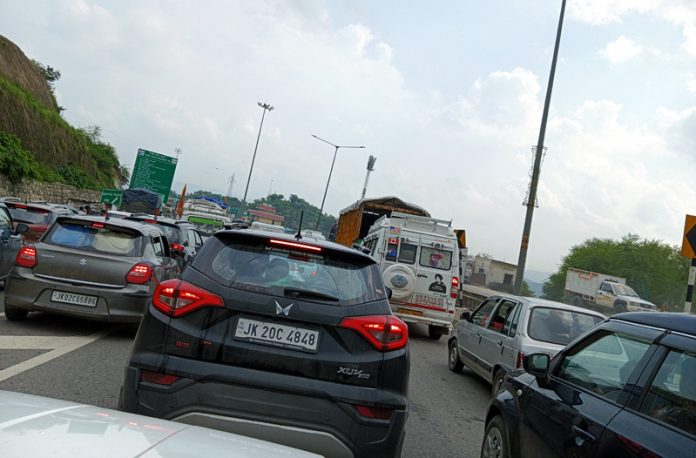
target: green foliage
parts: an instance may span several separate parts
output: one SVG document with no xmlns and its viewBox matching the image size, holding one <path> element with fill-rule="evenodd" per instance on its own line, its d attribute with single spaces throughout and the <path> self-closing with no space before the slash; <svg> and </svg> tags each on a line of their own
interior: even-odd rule
<svg viewBox="0 0 696 458">
<path fill-rule="evenodd" d="M 638 235 L 629 234 L 618 241 L 593 238 L 573 247 L 564 259 L 558 271 L 551 276 L 544 286 L 544 297 L 555 300 L 563 300 L 566 272 L 569 267 L 625 277 L 629 286 L 633 287 L 640 296 L 658 305 L 666 304 L 675 310 L 684 302 L 690 261 L 680 255 L 679 249 L 656 240 L 642 240 Z"/>
<path fill-rule="evenodd" d="M 0 131 L 0 173 L 6 176 L 11 183 L 17 183 L 26 178 L 36 178 L 36 174 L 37 164 L 32 153 L 23 149 L 20 140 L 12 134 Z"/>
<path fill-rule="evenodd" d="M 528 284 L 526 280 L 523 280 L 521 287 L 520 295 L 524 297 L 535 297 L 535 293 L 531 289 Z"/>
<path fill-rule="evenodd" d="M 128 184 L 129 172 L 127 168 L 121 166 L 117 157 L 114 147 L 101 139 L 101 128 L 97 126 L 90 126 L 77 130 L 84 136 L 86 145 L 91 157 L 95 164 L 97 169 L 96 184 L 102 187 L 113 187 L 115 180 L 120 185 Z"/>
<path fill-rule="evenodd" d="M 39 70 L 46 81 L 52 93 L 55 88 L 55 83 L 60 79 L 61 75 L 60 71 L 50 66 L 41 63 L 37 61 L 32 59 L 32 62 L 37 68 Z"/>
<path fill-rule="evenodd" d="M 65 183 L 76 187 L 82 189 L 88 188 L 95 189 L 97 186 L 92 178 L 87 175 L 82 169 L 74 165 L 70 164 L 59 167 L 56 171 L 62 177 L 62 181 Z"/>
</svg>

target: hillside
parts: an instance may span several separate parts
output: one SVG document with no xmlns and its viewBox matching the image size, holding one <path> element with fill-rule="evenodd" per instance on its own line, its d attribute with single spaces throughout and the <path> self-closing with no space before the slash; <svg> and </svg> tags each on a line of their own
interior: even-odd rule
<svg viewBox="0 0 696 458">
<path fill-rule="evenodd" d="M 57 103 L 41 66 L 31 60 L 11 41 L 0 35 L 0 172 L 13 182 L 25 178 L 34 178 L 45 181 L 58 181 L 84 188 L 99 189 L 105 187 L 113 187 L 124 180 L 122 168 L 112 147 L 100 140 L 98 128 L 77 129 L 69 125 L 61 116 L 61 109 Z"/>
</svg>

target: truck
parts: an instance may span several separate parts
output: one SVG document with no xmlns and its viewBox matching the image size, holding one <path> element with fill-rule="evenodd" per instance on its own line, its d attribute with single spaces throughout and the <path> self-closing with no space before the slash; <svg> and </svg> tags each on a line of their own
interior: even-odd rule
<svg viewBox="0 0 696 458">
<path fill-rule="evenodd" d="M 566 275 L 565 294 L 573 305 L 589 308 L 605 313 L 619 313 L 627 311 L 657 311 L 656 305 L 640 297 L 631 287 L 626 284 L 626 278 L 588 271 L 575 268 L 569 268 Z"/>
<path fill-rule="evenodd" d="M 424 209 L 416 205 L 405 202 L 397 197 L 391 196 L 386 197 L 365 199 L 360 200 L 340 211 L 339 217 L 329 236 L 330 240 L 349 247 L 357 243 L 359 244 L 368 232 L 371 226 L 382 216 L 390 216 L 393 211 L 417 216 L 430 217 L 430 213 Z"/>
</svg>

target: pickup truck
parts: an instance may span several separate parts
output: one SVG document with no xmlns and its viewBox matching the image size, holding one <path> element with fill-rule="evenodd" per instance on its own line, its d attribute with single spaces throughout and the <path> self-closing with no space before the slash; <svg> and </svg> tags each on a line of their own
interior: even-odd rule
<svg viewBox="0 0 696 458">
<path fill-rule="evenodd" d="M 566 275 L 565 294 L 573 305 L 589 308 L 605 313 L 619 313 L 627 311 L 657 311 L 656 305 L 640 297 L 631 287 L 626 285 L 626 278 L 572 268 L 569 268 Z"/>
</svg>

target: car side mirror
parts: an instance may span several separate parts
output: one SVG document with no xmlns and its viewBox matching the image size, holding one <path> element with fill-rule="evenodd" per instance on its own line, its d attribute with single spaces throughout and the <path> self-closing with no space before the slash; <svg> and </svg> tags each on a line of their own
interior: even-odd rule
<svg viewBox="0 0 696 458">
<path fill-rule="evenodd" d="M 23 234 L 29 231 L 29 227 L 27 224 L 23 223 L 18 223 L 15 228 L 15 234 Z"/>
<path fill-rule="evenodd" d="M 391 299 L 393 292 L 391 288 L 387 287 L 385 287 L 386 292 L 388 300 Z"/>
<path fill-rule="evenodd" d="M 469 321 L 471 320 L 471 312 L 467 310 L 468 311 L 463 311 L 460 316 L 461 321 L 462 320 Z"/>
<path fill-rule="evenodd" d="M 548 375 L 550 360 L 549 355 L 542 353 L 534 353 L 523 357 L 523 366 L 524 370 L 538 379 L 545 379 Z"/>
</svg>

